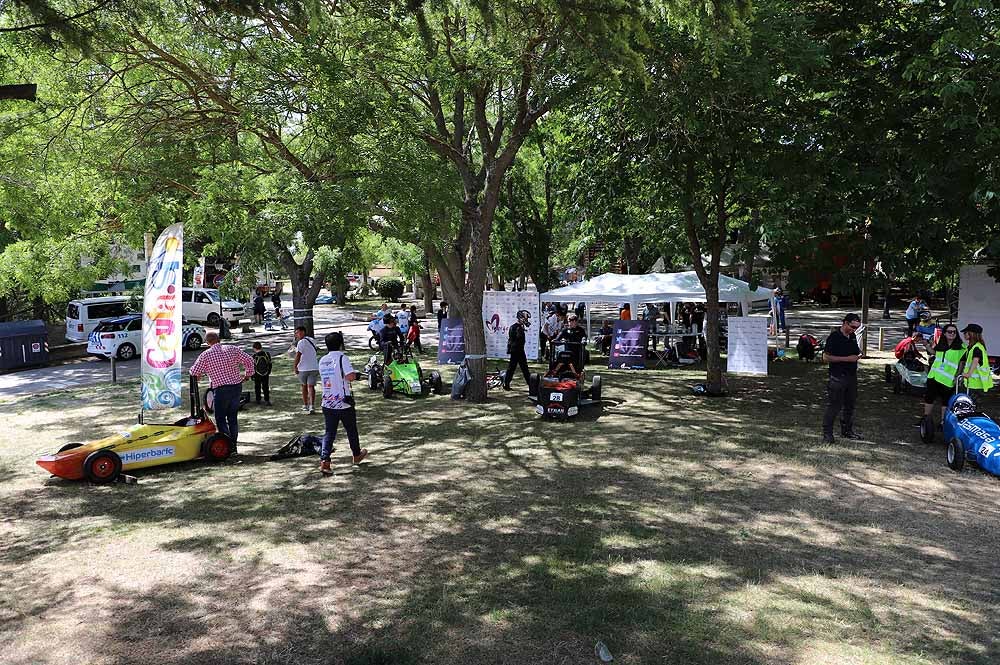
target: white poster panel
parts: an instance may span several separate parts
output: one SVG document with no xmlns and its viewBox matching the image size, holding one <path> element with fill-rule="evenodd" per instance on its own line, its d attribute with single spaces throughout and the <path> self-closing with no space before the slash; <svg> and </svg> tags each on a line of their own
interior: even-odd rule
<svg viewBox="0 0 1000 665">
<path fill-rule="evenodd" d="M 987 350 L 992 356 L 1000 346 L 1000 294 L 1000 283 L 987 273 L 988 265 L 966 265 L 961 268 L 959 288 L 959 310 L 958 314 L 960 330 L 970 323 L 980 324 L 983 328 Z"/>
<path fill-rule="evenodd" d="M 516 322 L 516 315 L 519 310 L 526 310 L 531 313 L 530 326 L 526 331 L 525 353 L 528 359 L 535 360 L 539 355 L 539 294 L 534 291 L 485 291 L 483 302 L 483 317 L 486 340 L 486 354 L 488 358 L 509 358 L 507 351 L 508 333 L 510 326 Z"/>
<path fill-rule="evenodd" d="M 748 317 L 728 317 L 728 355 L 727 372 L 736 374 L 767 375 L 768 343 L 768 329 L 769 317 L 757 316 Z"/>
<path fill-rule="evenodd" d="M 183 224 L 173 224 L 163 231 L 157 240 L 148 264 L 144 295 L 142 330 L 141 393 L 142 409 L 147 410 L 173 408 L 181 405 L 181 389 L 182 309 L 181 304 L 183 253 Z"/>
</svg>

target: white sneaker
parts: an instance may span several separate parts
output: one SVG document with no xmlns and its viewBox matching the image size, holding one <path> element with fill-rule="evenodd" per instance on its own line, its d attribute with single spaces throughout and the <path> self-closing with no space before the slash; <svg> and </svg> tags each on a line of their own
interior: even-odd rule
<svg viewBox="0 0 1000 665">
<path fill-rule="evenodd" d="M 314 408 L 315 407 L 312 406 L 308 407 L 308 414 L 314 414 Z"/>
<path fill-rule="evenodd" d="M 302 410 L 303 413 L 310 413 L 311 411 L 310 407 L 306 406 L 308 405 L 303 405 L 301 410 Z"/>
</svg>

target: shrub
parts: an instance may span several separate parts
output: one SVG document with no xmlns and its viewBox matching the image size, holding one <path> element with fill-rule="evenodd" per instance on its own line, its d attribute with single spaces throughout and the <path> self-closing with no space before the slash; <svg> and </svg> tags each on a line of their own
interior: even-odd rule
<svg viewBox="0 0 1000 665">
<path fill-rule="evenodd" d="M 377 280 L 375 284 L 375 288 L 381 299 L 388 301 L 398 301 L 402 296 L 404 289 L 404 284 L 400 279 L 393 277 L 384 277 Z"/>
</svg>

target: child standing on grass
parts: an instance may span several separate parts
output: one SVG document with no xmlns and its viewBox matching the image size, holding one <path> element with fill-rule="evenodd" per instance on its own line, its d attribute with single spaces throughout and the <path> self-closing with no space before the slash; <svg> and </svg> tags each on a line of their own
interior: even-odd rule
<svg viewBox="0 0 1000 665">
<path fill-rule="evenodd" d="M 409 319 L 409 328 L 407 332 L 407 339 L 413 348 L 415 348 L 417 352 L 422 354 L 422 350 L 420 338 L 420 333 L 421 329 L 415 305 L 411 305 Z"/>
<path fill-rule="evenodd" d="M 252 346 L 254 352 L 252 356 L 254 363 L 254 372 L 253 379 L 256 404 L 260 406 L 263 396 L 265 406 L 271 406 L 269 394 L 269 376 L 271 372 L 273 363 L 271 355 L 263 349 L 261 342 L 254 342 Z"/>
</svg>

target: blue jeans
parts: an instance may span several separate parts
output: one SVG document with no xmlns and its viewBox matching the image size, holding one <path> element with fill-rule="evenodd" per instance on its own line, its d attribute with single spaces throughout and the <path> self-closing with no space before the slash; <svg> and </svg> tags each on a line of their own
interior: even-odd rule
<svg viewBox="0 0 1000 665">
<path fill-rule="evenodd" d="M 235 450 L 238 434 L 238 426 L 237 419 L 241 390 L 241 384 L 231 384 L 214 387 L 214 410 L 216 423 L 219 431 L 229 437 L 233 444 Z"/>
<path fill-rule="evenodd" d="M 320 456 L 322 461 L 329 461 L 337 431 L 339 422 L 343 422 L 353 456 L 360 455 L 361 451 L 357 426 L 356 411 L 354 407 L 343 409 L 332 409 L 324 407 L 322 411 L 325 419 L 325 429 Z"/>
</svg>

